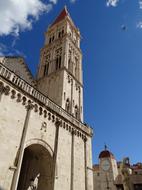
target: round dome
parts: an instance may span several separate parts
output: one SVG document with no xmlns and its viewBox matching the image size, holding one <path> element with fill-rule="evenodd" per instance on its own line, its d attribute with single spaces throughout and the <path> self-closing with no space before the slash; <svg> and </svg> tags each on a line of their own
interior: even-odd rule
<svg viewBox="0 0 142 190">
<path fill-rule="evenodd" d="M 114 158 L 114 156 L 110 151 L 106 150 L 105 150 L 101 152 L 99 156 L 99 159 L 104 158 Z"/>
</svg>

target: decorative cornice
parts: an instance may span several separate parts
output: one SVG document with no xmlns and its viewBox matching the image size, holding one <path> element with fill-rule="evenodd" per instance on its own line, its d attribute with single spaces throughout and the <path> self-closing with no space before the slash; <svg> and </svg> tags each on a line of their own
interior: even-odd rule
<svg viewBox="0 0 142 190">
<path fill-rule="evenodd" d="M 53 102 L 47 97 L 45 96 L 40 92 L 32 86 L 22 79 L 13 72 L 12 72 L 7 68 L 4 65 L 0 64 L 0 77 L 6 80 L 6 82 L 7 82 L 14 86 L 14 89 L 10 90 L 10 87 L 6 85 L 8 87 L 5 89 L 9 89 L 11 96 L 12 99 L 17 98 L 17 102 L 23 101 L 22 102 L 23 106 L 24 105 L 28 104 L 26 103 L 28 102 L 26 97 L 21 95 L 21 97 L 18 92 L 17 94 L 15 89 L 17 89 L 23 92 L 28 96 L 34 101 L 39 103 L 40 106 L 36 105 L 34 108 L 35 112 L 38 111 L 40 115 L 44 114 L 44 118 L 48 116 L 49 121 L 51 118 L 52 122 L 55 122 L 55 117 L 53 113 L 52 117 L 50 111 L 54 113 L 59 119 L 59 117 L 63 119 L 63 120 L 67 122 L 63 122 L 63 129 L 64 127 L 70 130 L 72 124 L 78 131 L 83 133 L 82 136 L 85 132 L 85 134 L 91 136 L 93 135 L 93 131 L 90 127 L 85 125 L 71 115 L 69 114 L 62 108 Z M 49 111 L 47 115 L 47 113 L 46 109 Z M 5 94 L 8 95 L 9 92 Z M 71 124 L 69 125 L 68 125 L 68 123 Z M 82 135 L 80 134 L 79 134 L 80 136 Z"/>
</svg>

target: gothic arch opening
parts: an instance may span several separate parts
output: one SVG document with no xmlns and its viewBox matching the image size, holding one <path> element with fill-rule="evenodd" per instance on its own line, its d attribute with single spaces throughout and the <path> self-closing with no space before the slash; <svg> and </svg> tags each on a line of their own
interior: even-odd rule
<svg viewBox="0 0 142 190">
<path fill-rule="evenodd" d="M 53 159 L 51 155 L 47 149 L 41 145 L 39 144 L 34 144 L 29 146 L 25 149 L 22 163 L 20 175 L 19 179 L 18 186 L 17 190 L 27 190 L 34 189 L 41 190 L 45 190 L 49 189 L 52 190 L 53 174 L 52 170 L 53 168 Z"/>
</svg>

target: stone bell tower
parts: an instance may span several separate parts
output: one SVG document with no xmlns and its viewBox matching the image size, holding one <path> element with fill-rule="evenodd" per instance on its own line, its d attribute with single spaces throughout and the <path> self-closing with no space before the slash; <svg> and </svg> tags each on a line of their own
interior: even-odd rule
<svg viewBox="0 0 142 190">
<path fill-rule="evenodd" d="M 82 69 L 82 55 L 80 47 L 80 33 L 74 24 L 65 6 L 59 15 L 55 20 L 49 27 L 45 35 L 45 42 L 44 46 L 41 50 L 40 62 L 37 79 L 37 86 L 40 91 L 47 96 L 53 101 L 64 109 L 70 114 L 74 116 L 77 119 L 83 121 L 83 92 Z"/>
<path fill-rule="evenodd" d="M 99 155 L 99 165 L 94 166 L 94 190 L 108 190 L 106 189 L 112 190 L 116 190 L 116 186 L 115 183 L 116 179 L 118 176 L 118 171 L 117 162 L 113 154 L 108 150 L 107 151 L 107 147 L 105 144 L 105 150 L 102 151 Z"/>
</svg>

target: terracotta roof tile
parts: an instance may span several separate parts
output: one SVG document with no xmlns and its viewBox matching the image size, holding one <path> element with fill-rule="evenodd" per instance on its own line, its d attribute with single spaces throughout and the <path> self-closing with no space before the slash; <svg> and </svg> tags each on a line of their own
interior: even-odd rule
<svg viewBox="0 0 142 190">
<path fill-rule="evenodd" d="M 51 26 L 52 26 L 63 20 L 63 19 L 70 14 L 68 12 L 65 6 L 64 8 L 55 20 Z"/>
<path fill-rule="evenodd" d="M 101 152 L 99 156 L 99 158 L 109 158 L 107 157 L 111 158 L 109 157 L 114 158 L 114 156 L 110 151 L 106 150 L 105 150 Z"/>
</svg>

